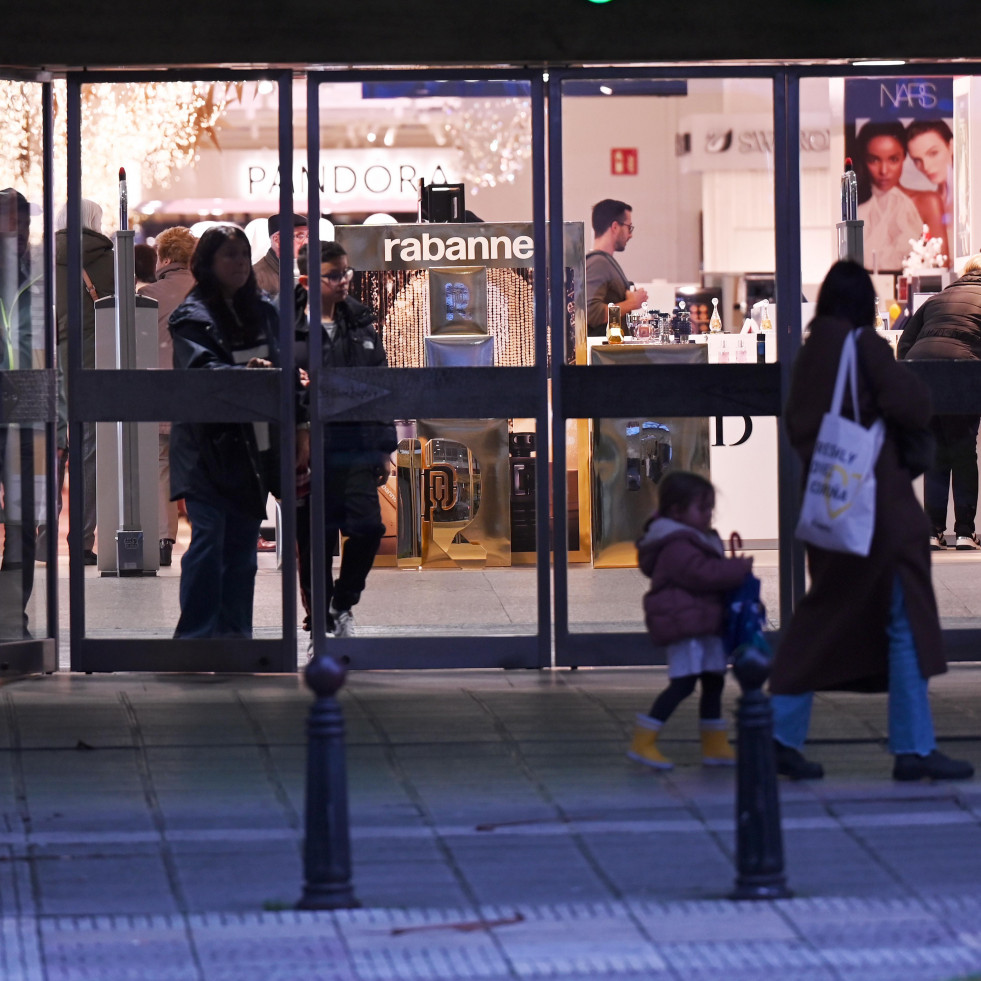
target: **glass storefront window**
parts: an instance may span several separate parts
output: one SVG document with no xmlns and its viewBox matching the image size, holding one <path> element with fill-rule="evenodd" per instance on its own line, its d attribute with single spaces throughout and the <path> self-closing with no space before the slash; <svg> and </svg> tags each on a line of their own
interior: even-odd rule
<svg viewBox="0 0 981 981">
<path fill-rule="evenodd" d="M 649 366 L 649 375 L 632 374 L 630 384 L 656 388 L 693 366 L 754 364 L 777 361 L 776 324 L 773 97 L 771 80 L 716 78 L 575 79 L 562 81 L 563 219 L 583 222 L 586 236 L 585 299 L 588 328 L 567 360 L 590 368 L 604 407 L 602 417 L 576 420 L 580 436 L 577 456 L 566 463 L 579 472 L 577 510 L 582 548 L 568 554 L 569 628 L 575 634 L 643 631 L 641 600 L 647 582 L 637 569 L 635 541 L 658 504 L 658 482 L 673 469 L 691 469 L 709 478 L 717 488 L 716 526 L 725 540 L 736 530 L 761 567 L 773 626 L 778 622 L 777 420 L 772 416 L 688 415 L 686 411 L 638 414 L 619 369 Z"/>
<path fill-rule="evenodd" d="M 48 468 L 53 420 L 45 413 L 54 406 L 46 402 L 44 376 L 50 374 L 44 251 L 43 85 L 28 81 L 0 80 L 0 364 L 4 418 L 0 426 L 0 556 L 0 643 L 47 637 L 47 568 L 34 562 L 45 557 L 44 538 L 38 546 L 38 533 L 48 521 Z"/>
<path fill-rule="evenodd" d="M 981 92 L 976 76 L 895 74 L 891 76 L 810 78 L 801 80 L 801 111 L 820 121 L 828 151 L 815 166 L 801 171 L 801 241 L 805 301 L 803 326 L 811 319 L 820 281 L 841 251 L 863 264 L 871 274 L 879 301 L 878 331 L 896 350 L 910 316 L 936 293 L 957 280 L 974 251 L 970 228 L 978 226 L 971 194 L 971 106 Z M 970 540 L 977 482 L 976 441 L 968 437 L 966 456 L 951 469 L 948 461 L 914 481 L 914 488 L 927 513 L 926 529 L 932 528 L 931 547 L 932 575 L 942 624 L 948 631 L 948 648 L 958 650 L 957 631 L 979 626 L 981 611 L 970 601 L 981 571 L 980 552 Z M 948 361 L 925 362 L 911 349 L 911 367 L 931 384 L 940 433 L 948 432 L 963 419 L 976 428 L 977 414 L 954 411 L 971 393 L 959 388 Z M 838 190 L 846 157 L 854 162 L 856 218 L 862 222 L 861 235 L 845 225 L 846 206 Z M 928 359 L 944 356 L 935 349 Z"/>
</svg>

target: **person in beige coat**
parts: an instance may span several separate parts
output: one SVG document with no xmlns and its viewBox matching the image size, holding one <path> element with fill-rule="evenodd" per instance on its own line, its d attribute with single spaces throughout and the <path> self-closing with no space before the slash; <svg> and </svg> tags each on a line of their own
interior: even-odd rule
<svg viewBox="0 0 981 981">
<path fill-rule="evenodd" d="M 910 371 L 896 361 L 889 346 L 873 329 L 876 295 L 868 273 L 853 262 L 837 262 L 822 285 L 808 338 L 795 360 L 784 416 L 788 437 L 807 472 L 823 416 L 830 404 L 843 343 L 849 332 L 860 327 L 856 345 L 859 362 L 859 418 L 865 427 L 879 417 L 886 421 L 886 434 L 875 468 L 876 487 L 875 524 L 869 556 L 863 557 L 806 546 L 811 587 L 798 605 L 776 651 L 770 680 L 778 772 L 797 780 L 823 776 L 821 765 L 804 759 L 800 751 L 806 738 L 814 690 L 845 690 L 889 693 L 889 747 L 895 756 L 894 779 L 966 779 L 974 774 L 968 762 L 952 760 L 937 750 L 927 691 L 928 678 L 946 671 L 938 613 L 930 576 L 929 523 L 912 489 L 912 475 L 899 454 L 901 431 L 923 429 L 931 416 L 929 391 Z M 845 411 L 851 413 L 850 398 L 846 397 Z"/>
<path fill-rule="evenodd" d="M 198 239 L 185 226 L 176 226 L 162 231 L 156 241 L 157 258 L 156 281 L 140 288 L 139 293 L 157 301 L 159 356 L 159 369 L 173 369 L 173 346 L 168 324 L 170 316 L 195 285 L 189 266 Z M 160 422 L 158 459 L 159 487 L 159 534 L 160 566 L 172 565 L 172 551 L 177 537 L 178 519 L 178 507 L 176 502 L 170 500 L 170 468 L 169 449 L 171 425 L 169 421 Z"/>
</svg>

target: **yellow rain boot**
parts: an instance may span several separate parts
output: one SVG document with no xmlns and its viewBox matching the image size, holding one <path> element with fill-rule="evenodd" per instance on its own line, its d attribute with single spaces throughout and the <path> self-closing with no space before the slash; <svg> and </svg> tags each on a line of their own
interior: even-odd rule
<svg viewBox="0 0 981 981">
<path fill-rule="evenodd" d="M 659 721 L 645 715 L 637 714 L 631 745 L 627 753 L 628 758 L 645 765 L 656 769 L 669 770 L 673 768 L 673 763 L 661 754 L 656 745 L 659 734 L 663 724 Z"/>
<path fill-rule="evenodd" d="M 735 766 L 736 757 L 727 737 L 727 723 L 723 720 L 708 720 L 702 719 L 700 723 L 700 729 L 702 752 L 702 763 L 706 766 Z"/>
</svg>

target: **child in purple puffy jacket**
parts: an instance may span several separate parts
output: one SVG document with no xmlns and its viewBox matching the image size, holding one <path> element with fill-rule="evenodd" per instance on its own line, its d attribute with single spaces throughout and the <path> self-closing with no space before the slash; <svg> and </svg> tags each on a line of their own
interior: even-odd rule
<svg viewBox="0 0 981 981">
<path fill-rule="evenodd" d="M 733 765 L 735 759 L 721 715 L 721 701 L 726 668 L 726 656 L 721 637 L 724 620 L 726 592 L 740 585 L 752 568 L 752 557 L 725 557 L 723 543 L 711 525 L 716 493 L 711 483 L 700 475 L 685 471 L 670 471 L 659 485 L 659 510 L 650 518 L 637 545 L 640 570 L 652 581 L 643 601 L 646 626 L 655 645 L 666 647 L 670 684 L 655 700 L 648 716 L 638 714 L 628 758 L 657 769 L 671 769 L 673 765 L 658 749 L 657 742 L 661 728 L 678 705 L 693 692 L 700 678 L 700 727 L 703 765 Z"/>
</svg>

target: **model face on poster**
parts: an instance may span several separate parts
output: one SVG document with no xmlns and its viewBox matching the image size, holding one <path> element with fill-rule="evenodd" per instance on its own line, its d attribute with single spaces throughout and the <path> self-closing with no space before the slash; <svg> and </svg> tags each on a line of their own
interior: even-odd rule
<svg viewBox="0 0 981 981">
<path fill-rule="evenodd" d="M 910 138 L 908 145 L 909 155 L 916 168 L 935 184 L 946 182 L 953 158 L 951 145 L 936 132 L 931 130 Z"/>
<path fill-rule="evenodd" d="M 898 140 L 891 136 L 881 135 L 868 140 L 864 161 L 871 182 L 875 188 L 881 192 L 886 192 L 899 184 L 905 155 L 904 148 Z"/>
</svg>

